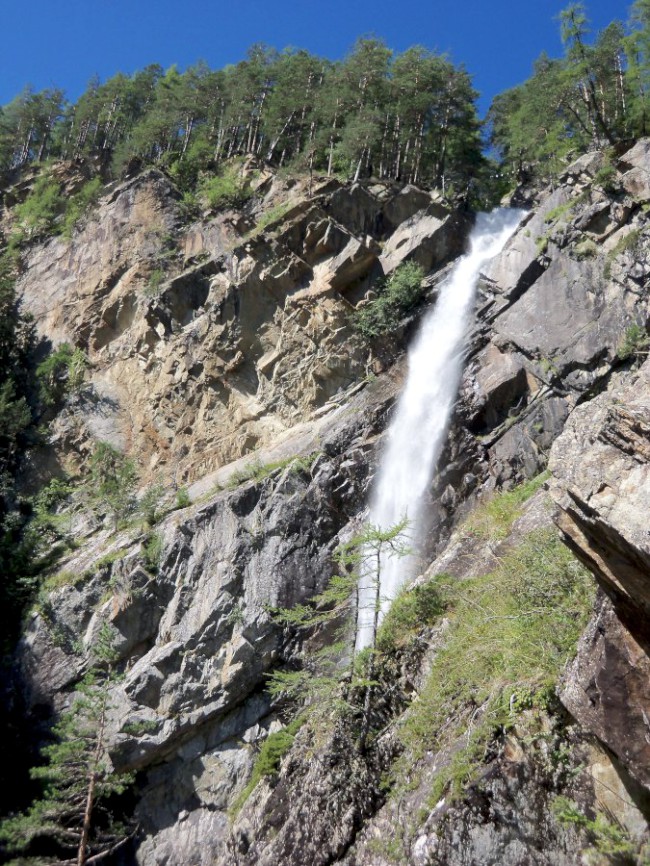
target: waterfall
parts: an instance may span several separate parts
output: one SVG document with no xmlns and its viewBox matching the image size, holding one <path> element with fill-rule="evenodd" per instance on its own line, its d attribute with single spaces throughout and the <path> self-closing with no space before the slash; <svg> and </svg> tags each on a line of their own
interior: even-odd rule
<svg viewBox="0 0 650 866">
<path fill-rule="evenodd" d="M 473 308 L 476 287 L 481 269 L 487 261 L 500 252 L 522 218 L 522 210 L 498 209 L 489 214 L 479 214 L 469 240 L 469 252 L 460 259 L 443 285 L 434 308 L 427 314 L 408 354 L 408 371 L 406 381 L 389 428 L 371 498 L 368 521 L 372 526 L 385 531 L 407 518 L 408 524 L 405 534 L 411 549 L 416 547 L 422 530 L 424 499 L 444 443 L 461 377 L 466 335 Z M 414 553 L 399 557 L 383 551 L 380 567 L 379 591 L 384 612 L 413 568 Z M 375 568 L 367 564 L 362 569 L 359 586 L 360 611 L 356 647 L 360 649 L 372 643 L 374 605 L 377 580 Z M 375 560 L 369 553 L 363 562 L 370 563 Z"/>
</svg>

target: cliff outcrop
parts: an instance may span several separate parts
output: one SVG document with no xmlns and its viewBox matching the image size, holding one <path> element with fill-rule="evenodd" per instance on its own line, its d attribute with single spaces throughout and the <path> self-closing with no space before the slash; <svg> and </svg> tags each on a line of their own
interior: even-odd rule
<svg viewBox="0 0 650 866">
<path fill-rule="evenodd" d="M 473 864 L 557 864 L 641 862 L 648 845 L 650 543 L 648 538 L 650 365 L 644 358 L 648 323 L 650 152 L 644 141 L 618 159 L 605 190 L 597 181 L 605 156 L 591 153 L 567 168 L 556 190 L 543 193 L 506 247 L 483 273 L 458 406 L 431 491 L 431 528 L 418 587 L 440 579 L 457 591 L 499 568 L 510 553 L 558 534 L 591 574 L 580 586 L 601 587 L 589 622 L 573 617 L 583 631 L 574 659 L 542 702 L 519 693 L 474 754 L 459 789 L 448 772 L 488 705 L 475 695 L 450 710 L 445 741 L 436 736 L 419 752 L 399 734 L 424 698 L 428 674 L 447 645 L 453 611 L 418 626 L 410 639 L 389 653 L 381 675 L 382 702 L 373 747 L 360 755 L 344 726 L 302 727 L 272 772 L 243 797 L 260 746 L 286 723 L 286 707 L 267 694 L 266 674 L 298 663 L 305 646 L 293 631 L 276 625 L 269 609 L 303 603 L 325 587 L 334 570 L 334 550 L 359 531 L 389 412 L 403 376 L 405 341 L 465 242 L 470 220 L 420 190 L 369 184 L 348 187 L 324 178 L 312 187 L 263 175 L 248 207 L 186 224 L 173 184 L 154 170 L 114 186 L 71 240 L 54 239 L 29 249 L 18 290 L 43 339 L 82 347 L 90 362 L 85 381 L 53 421 L 49 443 L 33 456 L 33 475 L 58 467 L 82 472 L 96 441 L 109 441 L 141 466 L 141 484 L 189 484 L 189 504 L 166 514 L 155 527 L 159 551 L 153 564 L 139 523 L 119 529 L 83 514 L 74 517 L 80 543 L 56 568 L 76 577 L 41 596 L 16 653 L 16 670 L 29 721 L 63 705 L 84 668 L 101 620 L 113 623 L 123 677 L 111 694 L 109 754 L 116 770 L 136 770 L 135 813 L 140 831 L 124 862 L 159 864 Z M 410 259 L 425 269 L 425 303 L 386 338 L 367 344 L 350 318 L 376 281 Z M 497 537 L 476 529 L 479 511 L 495 495 L 537 475 L 548 466 L 550 476 Z"/>
</svg>

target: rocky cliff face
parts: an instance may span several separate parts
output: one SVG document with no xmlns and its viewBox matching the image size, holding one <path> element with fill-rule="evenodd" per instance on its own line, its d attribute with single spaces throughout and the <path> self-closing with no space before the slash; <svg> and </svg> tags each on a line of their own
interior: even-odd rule
<svg viewBox="0 0 650 866">
<path fill-rule="evenodd" d="M 161 173 L 150 171 L 113 189 L 71 242 L 57 238 L 29 252 L 19 289 L 25 309 L 34 315 L 40 335 L 55 344 L 65 341 L 81 347 L 88 355 L 92 373 L 76 404 L 56 420 L 56 452 L 65 465 L 82 461 L 90 441 L 99 438 L 129 452 L 148 473 L 171 472 L 181 481 L 193 481 L 274 440 L 369 373 L 371 364 L 368 349 L 356 338 L 348 322 L 351 306 L 376 277 L 391 273 L 401 262 L 414 257 L 429 271 L 460 252 L 464 236 L 458 219 L 418 190 L 343 188 L 334 180 L 317 184 L 308 198 L 304 184 L 284 184 L 261 178 L 258 209 L 245 216 L 233 213 L 188 226 L 181 225 L 177 192 Z"/>
<path fill-rule="evenodd" d="M 359 528 L 390 407 L 400 384 L 408 321 L 388 340 L 369 347 L 350 325 L 350 313 L 376 278 L 412 258 L 424 267 L 431 300 L 448 264 L 463 248 L 469 221 L 418 190 L 318 182 L 309 196 L 305 185 L 262 176 L 249 210 L 184 225 L 175 189 L 163 175 L 151 171 L 108 191 L 97 212 L 69 241 L 55 239 L 31 249 L 20 284 L 21 297 L 44 339 L 81 346 L 91 362 L 85 383 L 54 421 L 50 443 L 34 459 L 33 472 L 83 468 L 94 441 L 108 441 L 137 460 L 143 482 L 189 482 L 191 505 L 168 514 L 158 526 L 161 554 L 153 574 L 139 525 L 120 530 L 76 517 L 81 544 L 57 568 L 84 578 L 52 590 L 28 622 L 15 662 L 29 718 L 65 705 L 103 618 L 114 624 L 124 678 L 112 692 L 109 752 L 115 768 L 137 770 L 138 842 L 124 858 L 142 865 L 205 864 L 556 864 L 635 862 L 648 838 L 648 609 L 650 602 L 650 541 L 648 536 L 650 367 L 641 338 L 648 324 L 650 149 L 644 141 L 621 157 L 605 191 L 594 180 L 605 157 L 592 153 L 568 168 L 557 189 L 543 195 L 483 277 L 461 394 L 443 459 L 431 489 L 432 525 L 423 582 L 443 573 L 459 583 L 487 572 L 509 551 L 554 523 L 601 588 L 593 617 L 558 690 L 561 702 L 523 710 L 510 726 L 497 726 L 468 786 L 455 797 L 443 786 L 435 803 L 430 796 L 462 738 L 418 755 L 390 795 L 382 784 L 404 748 L 396 732 L 408 718 L 447 632 L 444 619 L 421 629 L 385 672 L 382 731 L 369 754 L 357 755 L 344 728 L 302 729 L 274 775 L 261 781 L 235 817 L 232 808 L 251 774 L 256 748 L 285 721 L 265 689 L 265 673 L 298 657 L 296 635 L 273 624 L 268 607 L 294 605 L 322 590 L 334 570 L 332 553 Z M 485 541 L 462 525 L 478 501 L 540 472 L 548 464 L 552 478 L 498 543 Z M 623 839 L 617 852 L 608 833 L 553 809 L 559 798 L 580 804 L 587 816 L 606 814 Z M 451 722 L 470 732 L 481 710 Z"/>
</svg>

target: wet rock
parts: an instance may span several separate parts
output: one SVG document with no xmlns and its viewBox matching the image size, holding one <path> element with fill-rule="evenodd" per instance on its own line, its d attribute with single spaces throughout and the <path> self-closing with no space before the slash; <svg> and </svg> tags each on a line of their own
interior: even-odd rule
<svg viewBox="0 0 650 866">
<path fill-rule="evenodd" d="M 476 413 L 472 421 L 472 429 L 478 433 L 484 433 L 494 428 L 504 420 L 508 412 L 529 390 L 525 368 L 521 360 L 514 354 L 501 352 L 495 345 L 491 344 L 479 354 L 473 364 L 475 369 L 473 404 Z"/>
</svg>

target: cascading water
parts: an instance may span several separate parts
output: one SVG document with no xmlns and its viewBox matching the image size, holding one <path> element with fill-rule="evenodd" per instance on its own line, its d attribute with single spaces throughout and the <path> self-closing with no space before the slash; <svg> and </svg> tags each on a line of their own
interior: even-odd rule
<svg viewBox="0 0 650 866">
<path fill-rule="evenodd" d="M 461 258 L 442 287 L 435 308 L 426 316 L 419 333 L 409 351 L 407 379 L 388 432 L 370 504 L 368 523 L 384 532 L 406 518 L 408 522 L 405 535 L 411 549 L 417 545 L 423 522 L 423 503 L 445 440 L 461 377 L 466 335 L 480 271 L 487 261 L 500 252 L 522 218 L 522 210 L 498 209 L 489 214 L 479 214 L 470 236 L 470 251 Z M 360 608 L 356 647 L 360 649 L 372 643 L 377 579 L 373 556 L 369 555 L 361 575 L 359 587 Z M 413 568 L 413 552 L 398 558 L 385 546 L 382 554 L 379 573 L 379 594 L 384 612 Z"/>
</svg>

